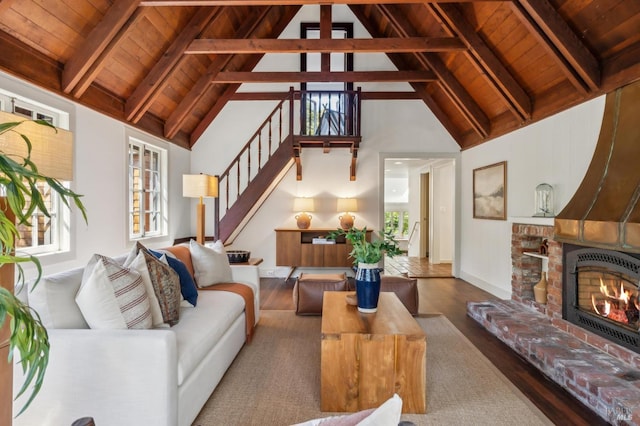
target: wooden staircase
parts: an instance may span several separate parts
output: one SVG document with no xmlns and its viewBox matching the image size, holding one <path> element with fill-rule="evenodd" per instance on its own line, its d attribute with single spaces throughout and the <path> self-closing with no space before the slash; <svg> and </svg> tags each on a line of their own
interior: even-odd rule
<svg viewBox="0 0 640 426">
<path fill-rule="evenodd" d="M 215 206 L 216 238 L 230 245 L 235 238 L 282 179 L 292 165 L 296 163 L 296 176 L 299 181 L 302 177 L 301 152 L 303 148 L 313 147 L 321 148 L 327 153 L 333 148 L 350 148 L 352 156 L 350 172 L 351 180 L 355 180 L 357 152 L 360 140 L 360 91 L 330 92 L 294 91 L 292 87 L 287 97 L 280 102 L 240 151 L 224 172 L 219 175 L 219 194 Z M 297 127 L 295 118 L 297 113 L 298 117 Z M 299 107 L 296 111 L 296 102 Z"/>
</svg>

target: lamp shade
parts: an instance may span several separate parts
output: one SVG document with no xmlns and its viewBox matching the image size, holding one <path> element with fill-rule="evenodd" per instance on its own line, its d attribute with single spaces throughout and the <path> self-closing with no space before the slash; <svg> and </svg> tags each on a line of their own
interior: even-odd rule
<svg viewBox="0 0 640 426">
<path fill-rule="evenodd" d="M 218 178 L 215 176 L 204 174 L 197 174 L 193 175 L 183 175 L 183 196 L 186 197 L 197 198 L 201 197 L 208 198 L 214 198 L 218 196 Z"/>
<path fill-rule="evenodd" d="M 295 197 L 294 202 L 293 210 L 297 212 L 310 212 L 314 211 L 314 199 L 312 198 L 296 198 Z"/>
<path fill-rule="evenodd" d="M 15 127 L 15 131 L 8 131 L 0 135 L 0 151 L 7 155 L 26 157 L 28 153 L 27 144 L 18 133 L 24 134 L 32 143 L 31 160 L 36 166 L 41 175 L 65 181 L 73 181 L 73 134 L 69 131 L 38 124 L 18 115 L 0 111 L 0 123 L 22 122 L 19 126 Z"/>
<path fill-rule="evenodd" d="M 357 210 L 357 199 L 355 198 L 339 198 L 337 201 L 337 211 L 340 212 L 356 212 Z"/>
</svg>

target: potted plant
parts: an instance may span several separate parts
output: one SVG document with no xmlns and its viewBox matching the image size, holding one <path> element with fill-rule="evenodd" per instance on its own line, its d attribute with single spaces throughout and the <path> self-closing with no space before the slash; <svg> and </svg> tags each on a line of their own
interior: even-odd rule
<svg viewBox="0 0 640 426">
<path fill-rule="evenodd" d="M 57 131 L 54 126 L 43 120 L 26 120 L 0 124 L 0 135 L 10 132 L 16 132 L 28 147 L 26 157 L 0 151 L 0 184 L 5 200 L 4 206 L 0 210 L 0 267 L 10 267 L 17 266 L 18 283 L 24 283 L 25 278 L 22 266 L 25 262 L 33 263 L 37 270 L 36 284 L 42 274 L 42 269 L 38 259 L 30 255 L 23 256 L 15 253 L 16 241 L 19 237 L 17 225 L 25 224 L 29 225 L 33 213 L 37 209 L 46 216 L 50 216 L 37 185 L 38 180 L 47 182 L 51 189 L 60 195 L 60 199 L 68 206 L 71 199 L 79 209 L 87 222 L 86 212 L 79 195 L 66 188 L 57 180 L 40 174 L 37 167 L 31 160 L 31 152 L 32 146 L 28 136 L 15 129 L 26 121 L 32 121 L 40 125 L 50 127 Z M 8 362 L 12 362 L 14 351 L 18 351 L 20 357 L 19 361 L 25 375 L 24 382 L 15 399 L 32 387 L 31 393 L 18 415 L 26 409 L 40 390 L 49 358 L 49 345 L 48 334 L 37 313 L 18 299 L 10 290 L 0 286 L 0 329 L 9 319 L 9 357 Z"/>
<path fill-rule="evenodd" d="M 377 311 L 377 307 L 380 290 L 380 270 L 379 263 L 385 255 L 392 257 L 401 253 L 398 244 L 391 234 L 387 234 L 373 233 L 371 241 L 367 241 L 367 227 L 360 229 L 353 227 L 346 230 L 339 228 L 329 234 L 329 237 L 334 239 L 339 236 L 343 236 L 353 247 L 349 255 L 353 258 L 356 268 L 356 275 L 355 279 L 358 310 L 364 313 L 372 313 Z"/>
</svg>

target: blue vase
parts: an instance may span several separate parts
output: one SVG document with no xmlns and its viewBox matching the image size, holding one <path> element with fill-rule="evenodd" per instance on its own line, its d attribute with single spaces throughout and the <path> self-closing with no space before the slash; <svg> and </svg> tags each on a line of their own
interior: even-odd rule
<svg viewBox="0 0 640 426">
<path fill-rule="evenodd" d="M 359 311 L 365 313 L 373 313 L 377 311 L 378 302 L 380 291 L 380 269 L 377 264 L 371 264 L 359 263 L 357 269 L 355 278 L 356 286 L 357 306 Z"/>
</svg>

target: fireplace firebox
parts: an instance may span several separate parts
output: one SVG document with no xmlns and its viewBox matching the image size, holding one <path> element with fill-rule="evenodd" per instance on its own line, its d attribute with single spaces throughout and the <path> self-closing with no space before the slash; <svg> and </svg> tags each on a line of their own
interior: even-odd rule
<svg viewBox="0 0 640 426">
<path fill-rule="evenodd" d="M 640 293 L 639 289 L 640 277 L 640 256 L 616 251 L 564 244 L 563 251 L 564 264 L 563 307 L 563 318 L 570 322 L 634 351 L 640 353 Z"/>
</svg>

